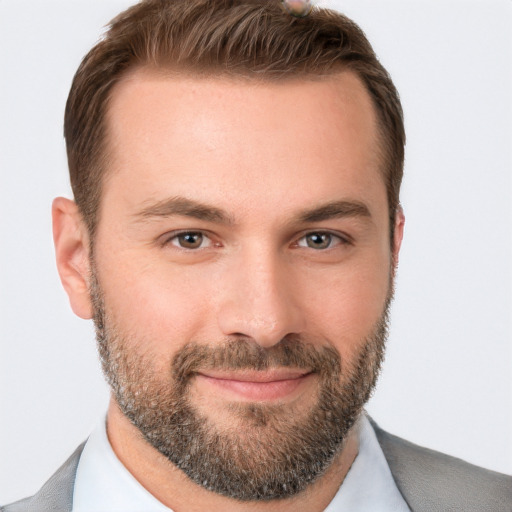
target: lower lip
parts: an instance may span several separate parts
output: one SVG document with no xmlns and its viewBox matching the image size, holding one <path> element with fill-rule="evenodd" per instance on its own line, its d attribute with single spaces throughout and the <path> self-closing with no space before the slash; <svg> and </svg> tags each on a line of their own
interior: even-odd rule
<svg viewBox="0 0 512 512">
<path fill-rule="evenodd" d="M 218 390 L 232 395 L 239 399 L 254 401 L 269 401 L 281 399 L 293 396 L 312 378 L 313 374 L 307 374 L 298 378 L 266 382 L 252 382 L 215 378 L 200 374 L 196 376 L 210 387 L 213 386 Z"/>
</svg>

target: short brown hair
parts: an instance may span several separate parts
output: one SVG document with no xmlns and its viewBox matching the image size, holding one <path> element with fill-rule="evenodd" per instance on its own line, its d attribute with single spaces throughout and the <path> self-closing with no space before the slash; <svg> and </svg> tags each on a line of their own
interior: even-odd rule
<svg viewBox="0 0 512 512">
<path fill-rule="evenodd" d="M 397 92 L 389 75 L 379 61 L 361 29 L 348 18 L 334 11 L 316 8 L 304 18 L 293 17 L 283 9 L 280 0 L 144 0 L 115 17 L 104 36 L 85 57 L 75 75 L 66 105 L 64 133 L 66 142 L 71 183 L 76 202 L 93 240 L 98 219 L 103 177 L 108 161 L 107 135 L 105 118 L 112 89 L 130 69 L 143 66 L 172 69 L 200 76 L 238 76 L 259 80 L 277 80 L 289 78 L 331 75 L 344 69 L 352 70 L 360 77 L 371 97 L 378 116 L 391 228 L 393 229 L 403 171 L 405 135 L 402 109 Z"/>
</svg>

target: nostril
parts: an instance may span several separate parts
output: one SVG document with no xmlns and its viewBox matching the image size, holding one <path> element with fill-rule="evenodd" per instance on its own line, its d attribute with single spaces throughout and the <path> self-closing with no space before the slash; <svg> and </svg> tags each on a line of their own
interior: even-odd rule
<svg viewBox="0 0 512 512">
<path fill-rule="evenodd" d="M 218 303 L 218 325 L 224 336 L 246 336 L 259 345 L 265 347 L 269 347 L 279 343 L 286 335 L 301 333 L 305 316 L 298 303 L 294 298 L 298 296 L 294 291 L 294 280 L 288 277 L 287 270 L 271 251 L 261 252 L 261 246 L 259 251 L 252 253 L 245 252 L 239 266 L 234 268 L 225 278 L 225 285 Z"/>
</svg>

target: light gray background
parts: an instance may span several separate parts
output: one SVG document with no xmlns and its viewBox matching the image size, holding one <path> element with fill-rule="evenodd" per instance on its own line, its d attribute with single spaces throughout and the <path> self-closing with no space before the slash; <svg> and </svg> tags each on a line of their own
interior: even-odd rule
<svg viewBox="0 0 512 512">
<path fill-rule="evenodd" d="M 512 135 L 512 4 L 511 0 L 452 1 L 328 0 L 322 3 L 341 9 L 360 23 L 395 80 L 404 104 L 408 140 L 403 202 L 407 218 L 387 360 L 377 391 L 368 409 L 381 426 L 413 441 L 502 472 L 512 473 L 512 229 L 511 201 Z M 74 317 L 57 278 L 51 238 L 50 206 L 53 196 L 69 194 L 62 128 L 63 109 L 72 77 L 81 58 L 98 37 L 102 26 L 129 2 L 108 0 L 27 2 L 18 0 L 0 1 L 0 504 L 32 494 L 86 436 L 106 408 L 108 393 L 97 364 L 92 325 Z"/>
</svg>

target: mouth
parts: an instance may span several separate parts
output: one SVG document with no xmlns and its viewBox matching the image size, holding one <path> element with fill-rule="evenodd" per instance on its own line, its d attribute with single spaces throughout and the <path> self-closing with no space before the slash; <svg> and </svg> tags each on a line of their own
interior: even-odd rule
<svg viewBox="0 0 512 512">
<path fill-rule="evenodd" d="M 312 380 L 314 373 L 306 370 L 280 369 L 273 369 L 265 371 L 244 370 L 240 371 L 209 371 L 199 372 L 195 375 L 200 385 L 204 385 L 207 391 L 223 394 L 232 399 L 246 401 L 271 401 L 294 397 L 306 384 Z"/>
</svg>

